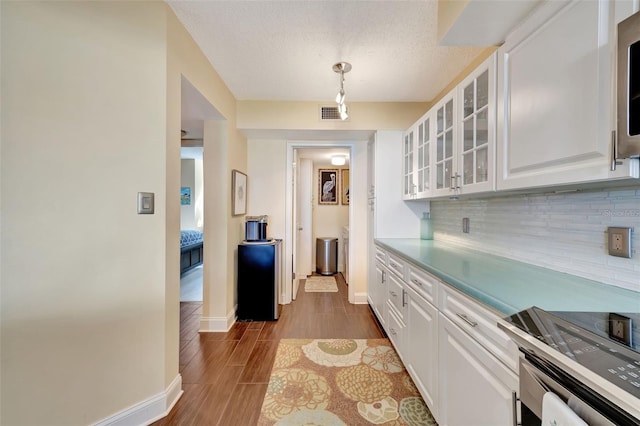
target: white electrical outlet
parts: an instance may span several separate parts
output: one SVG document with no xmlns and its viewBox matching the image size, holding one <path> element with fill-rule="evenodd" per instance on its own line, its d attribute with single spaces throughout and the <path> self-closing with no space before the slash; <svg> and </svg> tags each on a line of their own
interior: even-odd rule
<svg viewBox="0 0 640 426">
<path fill-rule="evenodd" d="M 629 258 L 631 257 L 631 228 L 627 227 L 608 227 L 608 244 L 609 254 L 613 256 Z"/>
</svg>

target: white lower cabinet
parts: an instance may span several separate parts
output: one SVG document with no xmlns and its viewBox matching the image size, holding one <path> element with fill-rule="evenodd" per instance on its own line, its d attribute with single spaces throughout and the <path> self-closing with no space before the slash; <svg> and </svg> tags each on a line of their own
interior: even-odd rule
<svg viewBox="0 0 640 426">
<path fill-rule="evenodd" d="M 387 310 L 386 305 L 387 283 L 388 271 L 380 262 L 376 261 L 375 269 L 376 277 L 373 288 L 369 292 L 369 302 L 375 313 L 380 323 L 385 330 L 387 329 Z"/>
<path fill-rule="evenodd" d="M 438 371 L 438 329 L 437 325 L 438 313 L 437 309 L 414 290 L 409 285 L 407 289 L 408 299 L 407 326 L 405 336 L 405 347 L 406 351 L 405 362 L 408 371 L 434 417 L 438 418 L 437 395 Z"/>
<path fill-rule="evenodd" d="M 513 393 L 518 389 L 518 376 L 503 364 L 457 325 L 452 322 L 443 314 L 439 314 L 438 323 L 439 381 L 438 394 L 439 400 L 437 421 L 440 425 L 457 426 L 481 426 L 512 425 L 514 413 Z"/>
<path fill-rule="evenodd" d="M 514 407 L 513 396 L 518 387 L 517 367 L 518 351 L 514 344 L 497 326 L 498 315 L 470 297 L 441 281 L 420 267 L 377 246 L 376 251 L 376 278 L 374 288 L 370 289 L 370 302 L 374 311 L 428 407 L 440 426 L 505 426 L 514 424 Z"/>
</svg>

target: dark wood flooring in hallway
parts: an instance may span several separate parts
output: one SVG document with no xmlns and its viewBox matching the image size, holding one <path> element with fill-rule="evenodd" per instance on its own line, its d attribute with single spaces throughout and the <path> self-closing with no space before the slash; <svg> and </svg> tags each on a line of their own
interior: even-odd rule
<svg viewBox="0 0 640 426">
<path fill-rule="evenodd" d="M 355 338 L 364 339 L 385 337 L 367 305 L 353 305 L 348 302 L 348 289 L 342 275 L 336 275 L 339 291 L 331 293 L 306 293 L 301 284 L 296 300 L 291 304 L 281 306 L 279 321 L 257 322 L 237 322 L 227 333 L 199 333 L 198 328 L 203 304 L 195 302 L 181 302 L 180 341 L 180 368 L 184 393 L 167 417 L 155 422 L 156 426 L 173 425 L 251 426 L 257 423 L 279 340 L 283 338 Z"/>
</svg>

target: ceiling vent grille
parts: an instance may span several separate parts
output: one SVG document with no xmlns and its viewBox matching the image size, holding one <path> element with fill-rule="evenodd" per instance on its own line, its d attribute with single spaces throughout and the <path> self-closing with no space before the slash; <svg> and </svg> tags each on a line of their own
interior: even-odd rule
<svg viewBox="0 0 640 426">
<path fill-rule="evenodd" d="M 320 109 L 320 120 L 323 121 L 341 121 L 340 116 L 340 114 L 337 106 L 321 106 Z"/>
</svg>

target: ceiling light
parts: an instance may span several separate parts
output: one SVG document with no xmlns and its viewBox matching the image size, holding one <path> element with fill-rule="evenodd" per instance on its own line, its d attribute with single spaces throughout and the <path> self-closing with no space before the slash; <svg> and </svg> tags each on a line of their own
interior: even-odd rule
<svg viewBox="0 0 640 426">
<path fill-rule="evenodd" d="M 344 156 L 332 156 L 331 159 L 331 164 L 336 166 L 340 166 L 345 165 L 346 161 L 346 157 Z"/>
<path fill-rule="evenodd" d="M 344 78 L 344 74 L 349 72 L 352 68 L 351 64 L 344 62 L 339 62 L 333 65 L 333 71 L 340 74 L 340 89 L 336 97 L 336 102 L 338 105 L 338 111 L 342 120 L 345 120 L 349 118 L 348 109 L 345 103 Z"/>
</svg>

